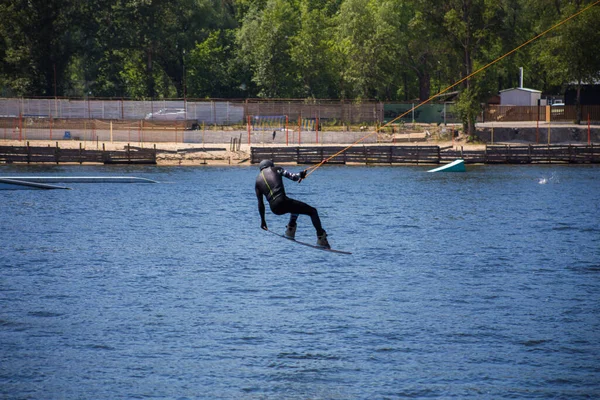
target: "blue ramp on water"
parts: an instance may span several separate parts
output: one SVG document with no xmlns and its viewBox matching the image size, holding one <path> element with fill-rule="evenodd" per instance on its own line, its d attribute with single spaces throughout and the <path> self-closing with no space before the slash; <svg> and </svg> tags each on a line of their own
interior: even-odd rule
<svg viewBox="0 0 600 400">
<path fill-rule="evenodd" d="M 67 187 L 48 184 L 23 180 L 7 178 L 0 178 L 0 190 L 12 190 L 35 189 L 71 189 Z"/>
<path fill-rule="evenodd" d="M 144 178 L 123 176 L 30 176 L 26 177 L 0 177 L 4 179 L 18 180 L 27 182 L 42 183 L 159 183 L 156 181 Z"/>
<path fill-rule="evenodd" d="M 465 172 L 466 170 L 465 164 L 463 159 L 458 159 L 446 165 L 427 171 L 430 172 Z"/>
<path fill-rule="evenodd" d="M 38 189 L 69 189 L 68 187 L 53 185 L 56 183 L 159 183 L 156 181 L 144 178 L 115 176 L 57 176 L 53 177 L 43 176 L 29 176 L 27 177 L 0 177 L 0 190 Z"/>
</svg>

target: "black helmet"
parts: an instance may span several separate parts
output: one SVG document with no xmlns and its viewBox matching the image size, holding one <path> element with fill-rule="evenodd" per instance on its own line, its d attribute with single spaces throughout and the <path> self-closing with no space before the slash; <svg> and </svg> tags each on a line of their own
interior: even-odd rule
<svg viewBox="0 0 600 400">
<path fill-rule="evenodd" d="M 259 169 L 262 170 L 266 168 L 273 167 L 274 165 L 274 163 L 270 160 L 262 160 L 259 165 Z"/>
</svg>

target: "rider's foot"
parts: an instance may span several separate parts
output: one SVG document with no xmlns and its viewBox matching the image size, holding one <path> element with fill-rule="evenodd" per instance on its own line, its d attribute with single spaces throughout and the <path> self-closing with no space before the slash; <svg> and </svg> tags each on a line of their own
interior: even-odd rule
<svg viewBox="0 0 600 400">
<path fill-rule="evenodd" d="M 328 242 L 327 238 L 327 234 L 324 230 L 323 233 L 317 237 L 317 246 L 329 249 L 331 248 Z"/>
<path fill-rule="evenodd" d="M 296 225 L 292 226 L 288 225 L 287 224 L 286 229 L 284 236 L 289 239 L 295 239 L 296 227 L 297 227 Z"/>
</svg>

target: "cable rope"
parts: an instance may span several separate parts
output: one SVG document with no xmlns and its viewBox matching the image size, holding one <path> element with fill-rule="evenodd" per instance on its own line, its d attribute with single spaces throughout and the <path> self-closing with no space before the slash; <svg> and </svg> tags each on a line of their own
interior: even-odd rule
<svg viewBox="0 0 600 400">
<path fill-rule="evenodd" d="M 372 132 L 360 138 L 351 144 L 329 157 L 316 164 L 311 166 L 306 169 L 307 172 L 306 177 L 307 177 L 324 164 L 343 153 L 352 147 L 360 143 L 370 137 L 378 133 L 381 129 L 386 127 L 420 107 L 428 103 L 433 99 L 439 96 L 460 84 L 485 70 L 503 59 L 516 52 L 527 45 L 543 36 L 600 3 L 600 0 L 598 0 L 590 5 L 575 13 L 534 37 L 528 40 L 522 44 L 475 71 L 451 85 L 442 90 L 437 94 L 431 97 L 417 105 L 383 125 Z"/>
</svg>

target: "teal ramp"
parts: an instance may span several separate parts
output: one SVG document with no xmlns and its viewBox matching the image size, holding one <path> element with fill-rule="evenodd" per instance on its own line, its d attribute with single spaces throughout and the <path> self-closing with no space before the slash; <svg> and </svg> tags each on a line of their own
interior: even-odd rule
<svg viewBox="0 0 600 400">
<path fill-rule="evenodd" d="M 427 171 L 430 172 L 465 172 L 466 170 L 465 164 L 463 159 L 458 159 L 446 165 Z"/>
</svg>

